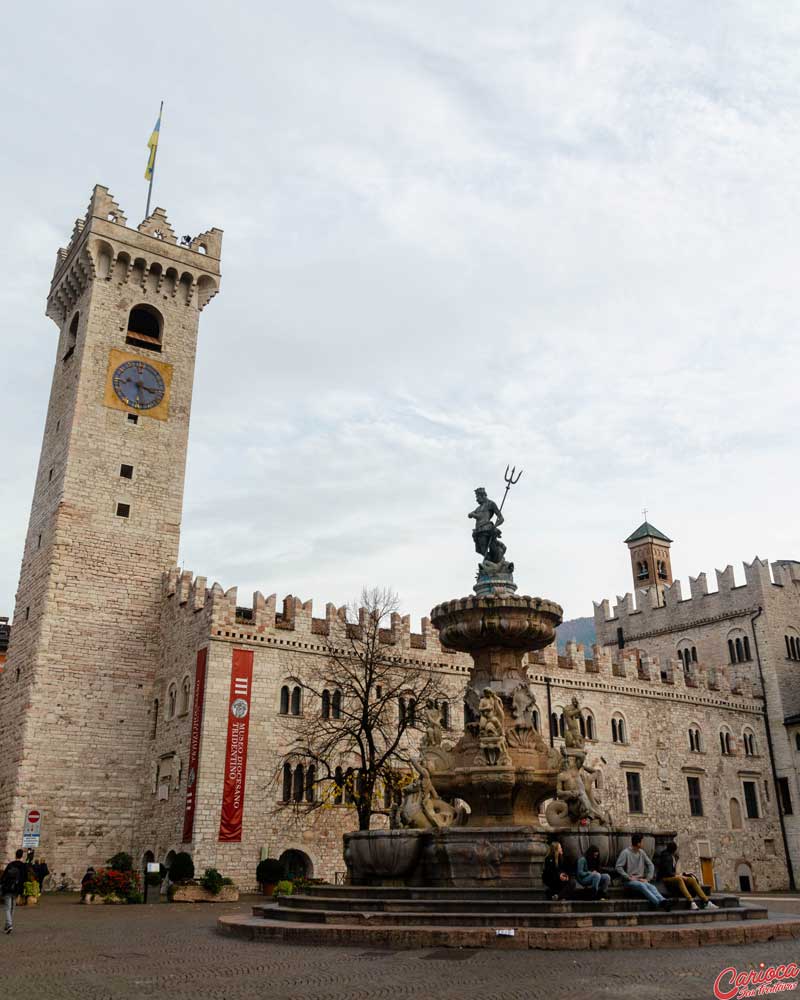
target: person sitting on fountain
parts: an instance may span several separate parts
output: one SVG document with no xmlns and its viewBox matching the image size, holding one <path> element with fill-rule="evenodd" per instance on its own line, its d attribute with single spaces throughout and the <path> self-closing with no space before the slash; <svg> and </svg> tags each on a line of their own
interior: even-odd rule
<svg viewBox="0 0 800 1000">
<path fill-rule="evenodd" d="M 680 875 L 676 874 L 676 863 L 679 857 L 677 853 L 678 848 L 676 842 L 670 842 L 666 847 L 656 858 L 656 862 L 658 878 L 669 891 L 678 893 L 690 901 L 690 909 L 697 910 L 699 905 L 694 901 L 693 895 L 700 899 L 700 908 L 714 909 L 718 908 L 706 894 L 694 875 L 687 873 Z"/>
<path fill-rule="evenodd" d="M 611 880 L 610 875 L 600 871 L 600 852 L 597 846 L 591 845 L 577 861 L 576 880 L 580 886 L 592 890 L 594 900 L 600 900 L 608 899 L 608 892 Z"/>
<path fill-rule="evenodd" d="M 631 837 L 631 847 L 623 849 L 616 862 L 616 871 L 622 879 L 625 887 L 643 896 L 658 907 L 667 911 L 672 910 L 672 901 L 664 897 L 652 883 L 652 879 L 655 873 L 654 865 L 642 847 L 643 835 L 635 832 Z"/>
<path fill-rule="evenodd" d="M 548 897 L 553 900 L 568 898 L 572 893 L 574 885 L 564 861 L 563 847 L 559 839 L 555 838 L 550 843 L 545 859 L 542 878 L 545 885 Z"/>
</svg>

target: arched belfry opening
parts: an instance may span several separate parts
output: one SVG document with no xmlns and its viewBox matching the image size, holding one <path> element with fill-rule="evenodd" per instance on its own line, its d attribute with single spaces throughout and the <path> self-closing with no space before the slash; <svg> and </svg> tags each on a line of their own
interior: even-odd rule
<svg viewBox="0 0 800 1000">
<path fill-rule="evenodd" d="M 126 344 L 158 352 L 162 351 L 163 319 L 160 313 L 153 306 L 142 304 L 132 308 L 128 317 Z"/>
</svg>

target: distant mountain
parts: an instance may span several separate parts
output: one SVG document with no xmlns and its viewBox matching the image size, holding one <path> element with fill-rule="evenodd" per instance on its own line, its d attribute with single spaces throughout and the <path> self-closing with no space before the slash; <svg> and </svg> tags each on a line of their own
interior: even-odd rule
<svg viewBox="0 0 800 1000">
<path fill-rule="evenodd" d="M 591 648 L 596 638 L 594 619 L 590 617 L 582 617 L 563 622 L 557 629 L 557 643 L 559 651 L 563 651 L 568 640 L 574 639 L 585 646 L 586 653 L 591 656 Z"/>
</svg>

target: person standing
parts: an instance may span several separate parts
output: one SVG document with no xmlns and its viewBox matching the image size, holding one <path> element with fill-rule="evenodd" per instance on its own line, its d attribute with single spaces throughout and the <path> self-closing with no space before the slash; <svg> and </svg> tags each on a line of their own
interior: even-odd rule
<svg viewBox="0 0 800 1000">
<path fill-rule="evenodd" d="M 49 868 L 44 857 L 42 857 L 34 863 L 33 868 L 36 879 L 39 884 L 40 891 L 43 891 L 43 883 L 49 872 Z"/>
<path fill-rule="evenodd" d="M 616 870 L 623 881 L 625 888 L 630 889 L 643 896 L 661 909 L 668 911 L 672 909 L 672 902 L 661 894 L 652 882 L 655 871 L 653 863 L 641 846 L 643 838 L 641 834 L 635 832 L 631 837 L 631 846 L 622 850 L 616 862 Z"/>
<path fill-rule="evenodd" d="M 15 859 L 7 865 L 0 879 L 0 891 L 2 892 L 5 917 L 5 925 L 4 929 L 6 934 L 12 933 L 13 927 L 13 917 L 16 906 L 17 897 L 21 894 L 26 876 L 26 867 L 22 860 L 24 852 L 20 849 L 15 852 Z"/>
<path fill-rule="evenodd" d="M 596 846 L 590 846 L 577 862 L 576 879 L 580 886 L 592 890 L 594 899 L 607 899 L 611 880 L 610 875 L 599 870 L 600 851 Z"/>
</svg>

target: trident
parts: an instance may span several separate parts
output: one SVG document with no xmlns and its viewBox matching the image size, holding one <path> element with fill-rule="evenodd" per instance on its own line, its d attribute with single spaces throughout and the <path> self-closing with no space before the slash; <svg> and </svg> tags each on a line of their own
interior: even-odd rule
<svg viewBox="0 0 800 1000">
<path fill-rule="evenodd" d="M 506 484 L 505 491 L 499 510 L 502 511 L 505 500 L 512 485 L 515 485 L 521 477 L 523 470 L 520 470 L 518 474 L 515 467 L 510 467 L 507 465 L 504 476 L 504 480 Z"/>
</svg>

